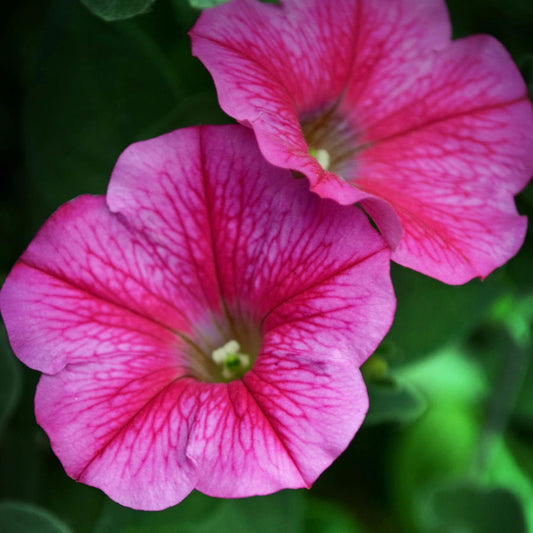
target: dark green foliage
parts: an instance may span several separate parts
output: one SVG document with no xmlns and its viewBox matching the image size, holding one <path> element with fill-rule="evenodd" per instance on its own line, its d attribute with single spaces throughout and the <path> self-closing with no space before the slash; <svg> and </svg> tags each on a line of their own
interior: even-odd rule
<svg viewBox="0 0 533 533">
<path fill-rule="evenodd" d="M 70 533 L 70 530 L 58 519 L 46 511 L 30 504 L 15 502 L 5 502 L 0 504 L 0 531 L 7 533 Z"/>
<path fill-rule="evenodd" d="M 416 389 L 406 382 L 389 379 L 378 382 L 367 382 L 367 387 L 370 405 L 369 411 L 365 419 L 365 424 L 374 424 L 388 422 L 411 422 L 420 416 L 424 411 L 426 407 L 426 402 L 423 396 Z"/>
<path fill-rule="evenodd" d="M 500 533 L 504 531 L 508 533 L 527 533 L 525 520 L 519 500 L 510 491 L 503 489 L 488 489 L 464 483 L 440 488 L 431 494 L 429 504 L 428 531 L 440 533 L 465 531 L 471 533 Z"/>
<path fill-rule="evenodd" d="M 363 369 L 371 401 L 367 420 L 348 449 L 309 491 L 286 491 L 272 496 L 238 500 L 217 500 L 194 492 L 180 505 L 159 513 L 132 511 L 110 501 L 99 490 L 71 481 L 53 454 L 48 439 L 35 422 L 32 399 L 39 376 L 16 361 L 0 332 L 0 501 L 0 531 L 8 533 L 305 533 L 382 533 L 517 532 L 533 531 L 533 228 L 531 224 L 524 246 L 515 258 L 484 281 L 476 280 L 462 287 L 450 287 L 393 264 L 392 277 L 399 302 L 395 322 L 385 342 Z M 76 0 L 27 0 L 6 5 L 1 32 L 3 79 L 0 88 L 0 124 L 2 168 L 0 183 L 0 279 L 4 277 L 44 220 L 62 203 L 82 193 L 104 194 L 116 159 L 128 144 L 193 124 L 217 124 L 231 121 L 220 109 L 212 80 L 200 62 L 192 57 L 187 33 L 202 9 L 224 0 L 82 0 L 86 7 Z M 455 37 L 487 32 L 499 38 L 513 55 L 531 91 L 533 87 L 533 2 L 529 0 L 448 0 Z M 533 218 L 533 188 L 530 184 L 517 198 L 518 211 Z"/>
<path fill-rule="evenodd" d="M 224 3 L 229 0 L 189 0 L 189 3 L 194 7 L 198 9 L 203 9 L 215 6 Z"/>
<path fill-rule="evenodd" d="M 9 419 L 11 413 L 17 402 L 20 392 L 20 364 L 15 358 L 10 348 L 3 326 L 0 326 L 0 437 L 2 432 L 3 427 Z"/>
<path fill-rule="evenodd" d="M 271 496 L 231 500 L 223 500 L 210 498 L 194 491 L 186 500 L 177 506 L 157 513 L 146 513 L 124 508 L 111 502 L 107 503 L 92 533 L 160 533 L 253 533 L 268 533 L 278 531 L 282 533 L 303 533 L 304 502 L 302 493 L 294 491 L 283 491 Z"/>
<path fill-rule="evenodd" d="M 81 0 L 84 5 L 93 13 L 98 16 L 107 21 L 112 21 L 130 18 L 147 12 L 155 0 Z"/>
<path fill-rule="evenodd" d="M 200 64 L 190 55 L 189 40 L 184 29 L 179 28 L 180 19 L 188 15 L 187 11 L 176 12 L 167 4 L 136 22 L 125 22 L 109 25 L 92 16 L 78 3 L 67 0 L 56 4 L 44 29 L 44 42 L 35 75 L 30 84 L 24 114 L 24 128 L 30 198 L 35 229 L 62 203 L 82 193 L 104 194 L 115 162 L 124 148 L 133 142 L 155 136 L 174 129 L 199 122 L 216 123 L 225 119 L 218 107 L 214 90 L 207 83 L 209 79 Z M 69 65 L 67 76 L 64 65 Z"/>
</svg>

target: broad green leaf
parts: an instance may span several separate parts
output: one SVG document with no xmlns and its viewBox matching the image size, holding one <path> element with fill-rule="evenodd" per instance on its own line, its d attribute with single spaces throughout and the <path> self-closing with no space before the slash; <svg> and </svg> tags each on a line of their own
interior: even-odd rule
<svg viewBox="0 0 533 533">
<path fill-rule="evenodd" d="M 155 513 L 136 511 L 119 505 L 109 500 L 106 504 L 92 533 L 118 533 L 134 531 L 153 531 L 152 527 L 160 530 L 168 525 L 179 524 L 183 529 L 189 524 L 200 524 L 208 517 L 217 511 L 223 501 L 206 496 L 195 491 L 178 505 L 169 509 Z"/>
<path fill-rule="evenodd" d="M 44 510 L 30 504 L 18 502 L 4 502 L 0 504 L 0 531 L 7 533 L 71 533 L 70 529 L 56 517 Z"/>
<path fill-rule="evenodd" d="M 492 383 L 493 409 L 501 419 L 500 425 L 504 425 L 510 414 L 513 423 L 532 430 L 533 424 L 533 292 L 523 290 L 519 296 L 509 292 L 495 303 L 492 309 L 491 317 L 492 321 L 478 331 L 476 337 L 471 344 L 478 361 L 483 365 L 486 373 Z"/>
<path fill-rule="evenodd" d="M 531 41 L 528 32 L 524 30 L 533 18 L 533 3 L 529 0 L 470 0 L 466 2 L 462 0 L 447 0 L 447 5 L 451 13 L 452 25 L 455 37 L 479 33 L 486 33 L 492 35 L 505 44 L 506 48 L 518 59 L 525 51 L 531 51 Z"/>
<path fill-rule="evenodd" d="M 533 292 L 526 294 L 521 294 L 519 298 L 509 292 L 496 301 L 492 309 L 492 316 L 493 320 L 504 325 L 506 329 L 517 346 L 527 349 L 529 354 L 531 352 L 530 348 L 533 343 L 533 333 L 532 329 L 533 323 Z"/>
<path fill-rule="evenodd" d="M 459 346 L 449 346 L 424 359 L 416 361 L 395 370 L 399 378 L 406 380 L 423 393 L 431 405 L 437 407 L 450 405 L 471 406 L 478 405 L 486 396 L 489 392 L 487 380 L 480 365 L 471 359 Z"/>
<path fill-rule="evenodd" d="M 486 316 L 490 305 L 501 292 L 501 287 L 497 273 L 484 281 L 475 280 L 463 286 L 450 286 L 418 273 L 393 264 L 391 273 L 397 298 L 397 309 L 394 322 L 386 340 L 396 346 L 398 353 L 398 362 L 408 362 L 437 350 L 444 345 L 461 339 Z"/>
<path fill-rule="evenodd" d="M 98 16 L 107 21 L 112 21 L 130 18 L 145 13 L 156 0 L 81 0 L 84 5 L 93 13 Z"/>
<path fill-rule="evenodd" d="M 143 131 L 172 111 L 177 101 L 176 88 L 158 63 L 154 61 L 148 46 L 144 45 L 142 33 L 128 23 L 110 26 L 95 18 L 77 2 L 58 2 L 51 15 L 44 36 L 44 45 L 37 74 L 30 86 L 25 112 L 25 145 L 28 158 L 29 181 L 33 191 L 36 211 L 39 216 L 38 224 L 62 203 L 82 193 L 104 193 L 115 161 L 126 146 L 139 138 Z"/>
<path fill-rule="evenodd" d="M 112 169 L 120 153 L 132 142 L 152 137 L 180 127 L 201 123 L 219 123 L 227 119 L 218 107 L 215 90 L 205 68 L 190 54 L 190 41 L 176 13 L 168 3 L 162 2 L 149 14 L 133 21 L 125 21 L 110 25 L 94 17 L 78 2 L 66 0 L 57 3 L 48 20 L 37 72 L 30 84 L 24 114 L 24 144 L 27 157 L 28 177 L 34 231 L 62 203 L 82 193 L 105 194 Z M 185 17 L 194 11 L 184 2 L 178 16 Z"/>
<path fill-rule="evenodd" d="M 249 533 L 269 533 L 273 532 L 286 533 L 298 533 L 303 531 L 304 511 L 304 495 L 302 491 L 286 490 L 267 496 L 248 498 L 237 500 L 226 500 L 222 509 L 224 513 L 211 527 L 198 531 L 198 533 L 232 533 L 236 532 Z M 187 533 L 196 533 L 196 529 L 192 529 Z"/>
<path fill-rule="evenodd" d="M 421 531 L 421 512 L 425 505 L 427 495 L 435 485 L 464 479 L 472 467 L 477 456 L 480 434 L 481 420 L 476 410 L 467 408 L 459 403 L 432 405 L 419 420 L 407 427 L 391 449 L 392 464 L 390 485 L 392 489 L 392 502 L 407 531 Z"/>
<path fill-rule="evenodd" d="M 521 386 L 515 405 L 513 415 L 513 419 L 520 424 L 529 428 L 529 432 L 533 430 L 533 357 L 529 356 L 527 369 L 524 374 Z"/>
<path fill-rule="evenodd" d="M 46 463 L 51 454 L 48 441 L 42 430 L 36 425 L 32 409 L 31 408 L 32 427 L 20 427 L 10 424 L 0 440 L 0 499 L 35 500 L 40 498 L 40 494 L 49 486 L 46 471 Z M 21 408 L 25 402 L 21 401 L 21 405 L 17 410 L 18 417 L 13 421 L 20 423 L 19 417 L 25 418 L 26 410 Z M 33 392 L 27 392 L 27 398 L 21 397 L 21 400 L 28 400 L 33 404 Z"/>
<path fill-rule="evenodd" d="M 502 432 L 500 425 L 494 426 L 490 419 L 492 410 L 500 404 L 491 401 L 491 408 L 487 410 L 487 400 L 494 392 L 489 388 L 486 374 L 478 362 L 458 348 L 450 347 L 429 358 L 413 363 L 398 371 L 400 376 L 406 378 L 422 390 L 428 399 L 430 407 L 423 417 L 404 432 L 394 453 L 395 497 L 395 505 L 408 527 L 431 531 L 454 531 L 477 532 L 477 529 L 454 528 L 449 524 L 439 529 L 426 529 L 419 522 L 427 508 L 428 496 L 434 488 L 450 482 L 460 483 L 468 476 L 489 487 L 500 487 L 510 489 L 518 499 L 524 510 L 533 509 L 533 490 L 512 460 L 508 452 L 501 449 L 502 437 L 493 431 Z M 533 523 L 528 511 L 527 520 Z"/>
<path fill-rule="evenodd" d="M 529 184 L 526 188 L 517 195 L 516 200 L 517 208 L 520 213 L 528 216 L 530 221 L 524 244 L 519 252 L 505 267 L 506 273 L 516 288 L 519 296 L 522 296 L 525 291 L 533 292 L 533 276 L 530 275 L 533 270 L 533 227 L 531 223 L 531 217 L 533 214 L 533 185 Z M 527 74 L 530 78 L 528 86 L 531 100 L 533 97 L 533 49 L 527 59 L 527 63 L 523 66 L 523 70 L 528 70 Z"/>
<path fill-rule="evenodd" d="M 150 513 L 123 508 L 115 504 L 109 503 L 92 533 L 159 533 L 174 533 L 179 523 L 179 533 L 297 533 L 303 530 L 303 495 L 297 491 L 283 491 L 269 496 L 232 500 L 215 499 L 195 492 L 175 507 L 156 513 Z"/>
<path fill-rule="evenodd" d="M 48 455 L 42 475 L 44 479 L 41 483 L 41 493 L 45 492 L 40 501 L 49 511 L 61 516 L 66 523 L 70 525 L 76 533 L 91 533 L 109 499 L 103 492 L 93 487 L 75 481 L 68 476 L 55 458 L 52 458 L 52 453 L 48 445 Z"/>
<path fill-rule="evenodd" d="M 218 5 L 222 4 L 228 1 L 229 0 L 189 0 L 189 3 L 195 8 L 200 9 L 204 9 Z"/>
<path fill-rule="evenodd" d="M 384 343 L 374 355 L 363 365 L 362 370 L 370 400 L 369 411 L 364 423 L 378 423 L 392 421 L 411 422 L 418 418 L 426 409 L 428 401 L 433 405 L 439 405 L 440 401 L 465 403 L 471 405 L 479 402 L 488 392 L 487 382 L 480 366 L 470 359 L 459 347 L 451 346 L 429 356 L 401 366 L 388 365 L 387 360 L 394 360 L 395 354 L 390 354 L 390 345 Z"/>
<path fill-rule="evenodd" d="M 191 6 L 197 9 L 205 9 L 219 5 L 227 2 L 230 0 L 188 0 Z M 272 3 L 279 4 L 279 0 L 258 0 L 267 3 Z M 179 1 L 181 0 L 176 0 Z"/>
<path fill-rule="evenodd" d="M 304 533 L 363 533 L 365 530 L 355 523 L 351 515 L 347 513 L 345 509 L 336 504 L 322 500 L 312 499 L 308 503 L 305 521 L 305 528 Z"/>
<path fill-rule="evenodd" d="M 475 459 L 480 431 L 480 422 L 475 413 L 462 409 L 456 405 L 450 405 L 446 407 L 429 409 L 424 416 L 406 431 L 401 441 L 398 455 L 405 484 L 411 484 L 415 490 L 434 481 L 449 478 L 461 478 L 469 469 Z"/>
<path fill-rule="evenodd" d="M 4 426 L 8 420 L 17 402 L 20 392 L 21 379 L 19 366 L 10 348 L 4 326 L 0 323 L 0 435 Z"/>
<path fill-rule="evenodd" d="M 527 531 L 533 531 L 533 452 L 530 439 L 526 439 L 527 445 L 522 445 L 516 440 L 509 439 L 509 444 L 501 437 L 496 439 L 490 451 L 484 473 L 483 480 L 485 484 L 503 487 L 513 492 L 519 499 L 525 514 L 525 518 L 528 526 Z"/>
<path fill-rule="evenodd" d="M 423 395 L 414 387 L 405 380 L 391 379 L 385 379 L 378 381 L 367 381 L 367 389 L 369 397 L 369 410 L 365 420 L 365 424 L 374 424 L 388 422 L 411 422 L 418 418 L 426 409 L 427 403 Z"/>
<path fill-rule="evenodd" d="M 484 488 L 468 483 L 458 483 L 438 488 L 431 495 L 428 503 L 427 524 L 426 532 L 431 533 L 459 532 L 472 533 L 527 533 L 523 511 L 520 503 L 516 496 L 510 491 L 502 488 Z"/>
</svg>

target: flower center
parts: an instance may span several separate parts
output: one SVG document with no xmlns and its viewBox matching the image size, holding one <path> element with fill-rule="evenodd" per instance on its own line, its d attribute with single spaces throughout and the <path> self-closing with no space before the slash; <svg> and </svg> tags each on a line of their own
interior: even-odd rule
<svg viewBox="0 0 533 533">
<path fill-rule="evenodd" d="M 207 316 L 205 321 L 196 325 L 194 333 L 187 335 L 179 335 L 184 342 L 178 356 L 184 374 L 206 383 L 225 383 L 242 378 L 253 366 L 261 349 L 262 337 L 260 328 L 254 321 L 242 316 L 241 312 L 232 312 L 227 309 L 223 315 Z"/>
<path fill-rule="evenodd" d="M 322 148 L 316 149 L 312 147 L 309 147 L 309 152 L 318 162 L 325 171 L 329 169 L 331 159 L 328 151 Z"/>
<path fill-rule="evenodd" d="M 221 368 L 222 377 L 229 381 L 235 379 L 242 377 L 246 371 L 250 368 L 250 364 L 251 360 L 249 355 L 242 353 L 240 345 L 237 341 L 232 339 L 223 346 L 214 350 L 213 351 L 211 356 L 213 361 Z"/>
<path fill-rule="evenodd" d="M 349 122 L 344 118 L 338 115 L 335 107 L 327 109 L 304 114 L 300 119 L 303 134 L 309 148 L 309 152 L 318 162 L 324 170 L 328 170 L 340 176 L 353 176 L 354 158 L 358 150 L 355 131 Z"/>
</svg>

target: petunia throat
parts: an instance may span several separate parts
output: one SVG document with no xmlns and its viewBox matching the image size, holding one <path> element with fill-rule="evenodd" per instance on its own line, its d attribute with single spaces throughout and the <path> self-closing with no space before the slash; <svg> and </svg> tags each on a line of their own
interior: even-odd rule
<svg viewBox="0 0 533 533">
<path fill-rule="evenodd" d="M 333 172 L 341 176 L 351 175 L 353 171 L 354 157 L 358 151 L 356 134 L 352 125 L 348 121 L 337 114 L 334 108 L 325 109 L 309 113 L 305 113 L 299 118 L 305 140 L 309 148 L 309 154 L 314 157 L 324 170 Z"/>
<path fill-rule="evenodd" d="M 217 316 L 211 316 L 209 321 L 197 326 L 193 335 L 178 334 L 181 340 L 185 342 L 179 350 L 186 374 L 201 382 L 208 383 L 225 383 L 240 379 L 253 367 L 261 349 L 262 341 L 261 329 L 255 321 L 244 317 L 240 313 L 233 310 L 226 309 L 224 314 Z"/>
</svg>

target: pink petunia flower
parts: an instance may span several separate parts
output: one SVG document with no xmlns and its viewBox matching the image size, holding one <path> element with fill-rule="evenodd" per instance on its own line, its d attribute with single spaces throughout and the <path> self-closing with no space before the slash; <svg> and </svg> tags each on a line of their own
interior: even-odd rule
<svg viewBox="0 0 533 533">
<path fill-rule="evenodd" d="M 451 42 L 448 14 L 443 0 L 281 0 L 281 5 L 265 4 L 255 0 L 236 0 L 203 12 L 191 33 L 193 52 L 208 68 L 214 79 L 222 109 L 242 123 L 253 128 L 262 152 L 270 163 L 305 174 L 314 192 L 343 204 L 358 203 L 374 220 L 393 249 L 393 261 L 451 284 L 461 284 L 477 276 L 484 277 L 519 251 L 525 235 L 527 220 L 516 213 L 513 196 L 525 186 L 533 172 L 533 113 L 524 82 L 507 52 L 496 40 L 483 34 Z"/>
<path fill-rule="evenodd" d="M 116 502 L 139 509 L 154 510 L 174 505 L 195 488 L 214 497 L 240 497 L 268 493 L 284 488 L 309 487 L 321 472 L 345 449 L 363 420 L 368 400 L 358 366 L 373 352 L 391 325 L 395 303 L 389 272 L 390 250 L 362 213 L 310 194 L 304 182 L 293 179 L 290 172 L 272 166 L 262 158 L 251 130 L 239 126 L 189 128 L 130 146 L 117 161 L 106 197 L 82 196 L 62 206 L 45 224 L 10 273 L 0 293 L 0 306 L 14 352 L 27 365 L 42 372 L 35 399 L 36 419 L 50 437 L 52 447 L 71 477 L 104 490 Z"/>
</svg>

